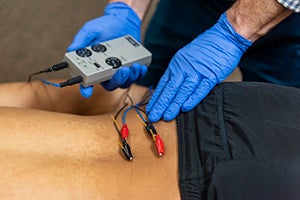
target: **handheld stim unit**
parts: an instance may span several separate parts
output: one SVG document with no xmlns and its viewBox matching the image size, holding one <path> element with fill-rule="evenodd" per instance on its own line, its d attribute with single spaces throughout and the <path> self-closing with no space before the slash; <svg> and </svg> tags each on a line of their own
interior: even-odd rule
<svg viewBox="0 0 300 200">
<path fill-rule="evenodd" d="M 129 34 L 125 36 L 111 40 L 95 45 L 80 49 L 76 51 L 65 53 L 64 57 L 64 61 L 68 63 L 68 67 L 70 71 L 71 76 L 74 77 L 81 76 L 82 80 L 81 84 L 84 86 L 88 86 L 96 84 L 111 79 L 116 70 L 123 66 L 130 66 L 134 63 L 140 63 L 138 64 L 149 66 L 150 62 L 151 64 L 152 54 Z"/>
</svg>

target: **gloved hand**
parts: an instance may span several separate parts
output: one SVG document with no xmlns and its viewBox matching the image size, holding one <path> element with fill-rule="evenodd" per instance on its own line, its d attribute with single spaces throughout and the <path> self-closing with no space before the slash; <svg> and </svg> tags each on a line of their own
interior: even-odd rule
<svg viewBox="0 0 300 200">
<path fill-rule="evenodd" d="M 192 110 L 210 91 L 217 83 L 219 83 L 229 76 L 237 66 L 242 55 L 251 44 L 252 46 L 252 42 L 244 38 L 235 31 L 226 18 L 226 13 L 223 13 L 217 23 L 212 27 L 200 35 L 190 43 L 178 51 L 172 59 L 166 71 L 160 80 L 158 85 L 146 107 L 146 111 L 151 122 L 156 122 L 162 118 L 167 121 L 174 119 L 179 114 L 180 110 L 184 112 Z"/>
<path fill-rule="evenodd" d="M 139 41 L 141 36 L 141 21 L 135 12 L 126 4 L 122 2 L 114 2 L 107 5 L 104 11 L 104 15 L 88 22 L 82 27 L 76 35 L 72 43 L 68 48 L 67 51 L 72 51 L 92 45 L 98 44 L 102 42 L 123 36 L 129 34 Z M 132 83 L 142 76 L 148 71 L 146 66 L 135 65 L 135 68 L 127 68 L 123 67 L 118 70 L 114 75 L 111 80 L 106 82 L 101 85 L 108 90 L 112 90 L 121 87 L 128 87 Z M 93 88 L 89 87 L 85 88 L 81 85 L 81 93 L 84 97 L 88 97 L 92 95 Z"/>
<path fill-rule="evenodd" d="M 136 63 L 129 67 L 124 66 L 117 71 L 115 73 L 110 80 L 102 82 L 101 84 L 106 91 L 111 91 L 117 88 L 128 88 L 132 83 L 136 81 L 140 78 L 146 75 L 148 68 L 144 65 L 140 65 Z M 80 92 L 83 97 L 88 98 L 92 95 L 93 91 L 93 86 L 85 87 L 81 85 L 80 86 Z"/>
</svg>

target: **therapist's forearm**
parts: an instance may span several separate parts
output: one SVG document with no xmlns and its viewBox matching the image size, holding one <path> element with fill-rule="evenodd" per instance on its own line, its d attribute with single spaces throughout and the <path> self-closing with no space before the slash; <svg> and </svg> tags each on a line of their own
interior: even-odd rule
<svg viewBox="0 0 300 200">
<path fill-rule="evenodd" d="M 137 14 L 142 21 L 144 17 L 147 12 L 148 9 L 152 0 L 109 0 L 109 3 L 116 2 L 123 2 L 130 6 Z"/>
<path fill-rule="evenodd" d="M 265 34 L 280 22 L 292 13 L 292 11 L 285 8 L 275 0 L 261 0 L 257 1 L 249 0 L 238 0 L 231 8 L 227 10 L 226 14 L 229 21 L 237 33 L 238 33 L 249 40 L 253 41 L 253 42 Z"/>
</svg>

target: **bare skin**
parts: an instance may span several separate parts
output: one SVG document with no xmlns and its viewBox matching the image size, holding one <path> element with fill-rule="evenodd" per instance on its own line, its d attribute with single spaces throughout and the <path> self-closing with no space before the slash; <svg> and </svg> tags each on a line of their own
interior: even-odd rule
<svg viewBox="0 0 300 200">
<path fill-rule="evenodd" d="M 123 2 L 130 6 L 137 14 L 141 20 L 143 20 L 149 8 L 150 4 L 153 1 L 151 0 L 120 0 L 109 0 L 109 3 L 116 2 Z"/>
<path fill-rule="evenodd" d="M 292 13 L 292 11 L 285 8 L 275 0 L 263 0 L 259 1 L 245 0 L 238 0 L 226 13 L 229 21 L 231 25 L 232 25 L 236 32 L 243 36 L 247 39 L 254 42 L 255 41 L 264 35 L 269 31 Z"/>
<path fill-rule="evenodd" d="M 158 199 L 180 199 L 178 186 L 177 151 L 177 142 L 175 122 L 158 122 L 156 127 L 164 140 L 166 147 L 166 154 L 161 158 L 156 157 L 150 140 L 143 131 L 143 126 L 133 112 L 129 113 L 127 118 L 130 129 L 130 137 L 129 141 L 135 158 L 133 162 L 125 161 L 121 156 L 118 145 L 118 137 L 110 117 L 110 112 L 116 112 L 122 105 L 126 90 L 118 90 L 112 93 L 107 93 L 98 86 L 92 98 L 88 100 L 81 98 L 78 87 L 72 87 L 61 89 L 48 87 L 36 82 L 31 84 L 21 83 L 5 84 L 0 86 L 1 96 L 0 94 L 1 115 L 0 150 L 1 168 L 0 182 L 1 186 L 0 195 L 1 199 Z M 227 12 L 228 20 L 237 32 L 251 41 L 255 41 L 292 13 L 273 0 L 252 1 L 248 0 L 238 0 Z M 143 19 L 151 1 L 147 0 L 122 0 L 135 10 L 139 17 Z M 142 88 L 131 90 L 139 92 L 130 94 L 137 103 L 146 90 Z"/>
<path fill-rule="evenodd" d="M 280 4 L 275 0 L 263 0 L 259 1 L 247 0 L 237 0 L 233 5 L 233 6 L 226 11 L 227 16 L 230 23 L 232 25 L 236 32 L 243 36 L 247 39 L 254 42 L 255 41 L 264 35 L 269 31 L 292 13 L 292 11 L 287 9 Z M 143 19 L 147 11 L 152 0 L 109 0 L 109 2 L 123 2 L 127 4 L 132 7 L 140 18 Z"/>
<path fill-rule="evenodd" d="M 170 199 L 175 200 L 179 198 L 177 163 L 177 142 L 175 122 L 159 122 L 154 125 L 165 142 L 166 150 L 164 157 L 157 157 L 151 140 L 144 131 L 144 127 L 134 112 L 129 112 L 127 119 L 130 130 L 130 137 L 128 141 L 134 154 L 134 160 L 130 162 L 123 159 L 118 143 L 118 136 L 113 126 L 111 115 L 123 105 L 123 100 L 126 90 L 117 90 L 109 94 L 100 87 L 96 87 L 92 98 L 87 100 L 81 97 L 76 86 L 62 89 L 45 86 L 38 82 L 30 83 L 13 83 L 0 85 L 1 124 L 0 141 L 0 150 L 1 168 L 0 183 L 1 187 L 0 194 L 1 199 Z M 137 103 L 147 89 L 134 85 L 129 93 Z M 104 108 L 103 104 L 109 105 Z"/>
</svg>

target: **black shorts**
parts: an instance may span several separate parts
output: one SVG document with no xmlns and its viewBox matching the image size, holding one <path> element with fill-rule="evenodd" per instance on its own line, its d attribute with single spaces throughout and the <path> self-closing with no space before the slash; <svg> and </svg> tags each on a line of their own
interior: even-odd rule
<svg viewBox="0 0 300 200">
<path fill-rule="evenodd" d="M 180 190 L 182 199 L 211 199 L 234 200 L 300 200 L 300 89 L 263 83 L 241 82 L 243 83 L 224 83 L 216 86 L 206 98 L 191 112 L 180 114 L 177 119 L 179 150 L 179 164 Z"/>
</svg>

